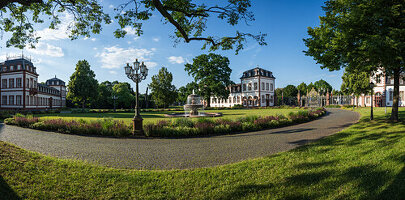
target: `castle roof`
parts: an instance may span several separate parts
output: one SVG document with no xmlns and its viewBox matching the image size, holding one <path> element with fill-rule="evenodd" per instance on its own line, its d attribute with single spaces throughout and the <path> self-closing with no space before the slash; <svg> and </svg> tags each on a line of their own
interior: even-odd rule
<svg viewBox="0 0 405 200">
<path fill-rule="evenodd" d="M 244 72 L 243 71 L 243 75 L 242 75 L 241 79 L 253 77 L 258 76 L 272 78 L 276 79 L 275 78 L 272 73 L 271 71 L 263 69 L 259 67 L 257 67 L 252 69 L 251 69 Z"/>
<path fill-rule="evenodd" d="M 58 78 L 56 78 L 56 76 L 53 78 L 49 79 L 46 81 L 46 85 L 50 86 L 49 85 L 55 86 L 56 84 L 56 86 L 60 85 L 65 86 L 65 82 L 62 80 Z"/>
</svg>

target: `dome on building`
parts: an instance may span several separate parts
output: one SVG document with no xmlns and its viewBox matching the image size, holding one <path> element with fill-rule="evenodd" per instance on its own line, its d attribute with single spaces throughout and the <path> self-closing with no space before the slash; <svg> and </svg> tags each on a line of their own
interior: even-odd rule
<svg viewBox="0 0 405 200">
<path fill-rule="evenodd" d="M 56 78 L 56 75 L 55 78 L 50 79 L 46 81 L 46 85 L 51 86 L 61 86 L 59 85 L 65 86 L 65 82 L 60 79 Z"/>
</svg>

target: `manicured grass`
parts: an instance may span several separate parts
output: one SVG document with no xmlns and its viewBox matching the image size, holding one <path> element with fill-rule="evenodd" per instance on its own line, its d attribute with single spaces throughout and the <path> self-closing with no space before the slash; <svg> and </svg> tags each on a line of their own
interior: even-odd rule
<svg viewBox="0 0 405 200">
<path fill-rule="evenodd" d="M 235 199 L 243 198 L 250 199 L 404 199 L 405 193 L 405 122 L 392 124 L 385 120 L 383 109 L 376 109 L 376 120 L 371 122 L 367 118 L 368 109 L 357 109 L 363 116 L 361 121 L 341 132 L 310 144 L 290 151 L 270 156 L 217 167 L 188 170 L 166 170 L 147 171 L 114 169 L 88 164 L 78 161 L 65 160 L 53 158 L 24 150 L 0 141 L 0 196 L 6 199 L 24 198 L 41 199 L 150 199 Z M 405 120 L 405 109 L 400 108 L 401 118 Z"/>
<path fill-rule="evenodd" d="M 76 120 L 80 118 L 86 120 L 96 120 L 102 118 L 112 118 L 118 120 L 122 120 L 127 123 L 131 123 L 135 113 L 118 113 L 120 112 L 115 113 L 111 112 L 112 113 L 80 113 L 44 114 L 35 115 L 35 116 L 48 119 L 55 118 L 63 118 L 67 120 L 75 119 Z M 239 117 L 252 115 L 263 116 L 268 116 L 275 115 L 279 114 L 284 115 L 288 114 L 290 112 L 296 112 L 299 110 L 298 108 L 294 109 L 273 109 L 246 109 L 224 110 L 205 110 L 205 112 L 218 112 L 223 113 L 222 118 L 235 119 Z M 155 122 L 161 120 L 170 120 L 170 118 L 165 117 L 164 114 L 175 113 L 183 113 L 183 111 L 164 111 L 160 112 L 141 112 L 141 114 L 144 119 L 144 123 Z"/>
</svg>

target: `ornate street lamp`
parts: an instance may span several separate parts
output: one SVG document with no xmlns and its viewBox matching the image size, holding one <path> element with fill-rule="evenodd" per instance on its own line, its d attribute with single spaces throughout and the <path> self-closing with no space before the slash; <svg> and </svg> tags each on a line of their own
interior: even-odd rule
<svg viewBox="0 0 405 200">
<path fill-rule="evenodd" d="M 370 120 L 373 120 L 373 90 L 374 86 L 375 86 L 373 82 L 370 82 L 369 84 L 371 91 L 371 107 Z"/>
<path fill-rule="evenodd" d="M 133 64 L 133 67 L 131 67 L 128 62 L 125 68 L 125 72 L 128 78 L 132 80 L 132 81 L 136 83 L 136 98 L 135 115 L 133 119 L 133 134 L 139 133 L 140 135 L 143 131 L 143 126 L 142 124 L 143 120 L 140 114 L 139 99 L 139 83 L 143 80 L 145 80 L 148 74 L 148 70 L 144 62 L 140 63 L 137 58 L 136 60 Z"/>
</svg>

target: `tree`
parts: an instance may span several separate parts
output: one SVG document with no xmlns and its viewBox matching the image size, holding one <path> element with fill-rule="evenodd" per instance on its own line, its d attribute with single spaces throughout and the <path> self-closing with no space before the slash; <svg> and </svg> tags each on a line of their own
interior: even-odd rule
<svg viewBox="0 0 405 200">
<path fill-rule="evenodd" d="M 74 21 L 69 23 L 67 31 L 70 39 L 75 39 L 81 36 L 85 36 L 89 37 L 91 33 L 98 34 L 102 29 L 102 24 L 105 23 L 109 24 L 111 21 L 110 17 L 102 11 L 102 7 L 97 0 L 14 0 L 2 0 L 0 3 L 0 32 L 11 32 L 12 34 L 10 39 L 6 43 L 7 48 L 11 46 L 22 49 L 27 45 L 29 45 L 33 48 L 40 38 L 35 33 L 34 24 L 44 23 L 43 18 L 50 17 L 49 29 L 56 29 L 61 22 L 60 15 L 61 13 L 73 15 Z"/>
<path fill-rule="evenodd" d="M 243 48 L 249 38 L 257 41 L 259 45 L 267 45 L 265 38 L 266 34 L 260 33 L 256 35 L 237 31 L 234 36 L 227 36 L 217 37 L 216 35 L 206 34 L 207 24 L 209 18 L 215 16 L 221 20 L 225 20 L 229 25 L 234 26 L 241 21 L 248 23 L 255 20 L 254 15 L 249 9 L 251 6 L 251 0 L 229 0 L 221 5 L 213 3 L 209 7 L 206 2 L 192 2 L 192 0 L 126 0 L 115 9 L 117 11 L 115 18 L 120 27 L 114 33 L 115 37 L 120 38 L 125 36 L 128 27 L 133 28 L 138 36 L 143 35 L 142 22 L 150 19 L 154 13 L 162 16 L 165 24 L 171 24 L 175 29 L 173 37 L 176 43 L 183 40 L 187 43 L 191 41 L 204 41 L 203 50 L 208 46 L 210 50 L 215 50 L 220 49 L 224 50 L 235 49 L 236 53 Z M 8 32 L 14 32 L 12 38 L 7 42 L 7 46 L 14 46 L 22 49 L 27 44 L 33 45 L 39 38 L 35 36 L 33 23 L 43 23 L 42 17 L 47 15 L 52 19 L 49 28 L 55 28 L 57 24 L 62 23 L 59 19 L 58 14 L 65 12 L 72 14 L 75 18 L 70 31 L 70 38 L 75 39 L 81 35 L 88 36 L 92 33 L 99 33 L 103 22 L 109 24 L 111 20 L 108 14 L 103 13 L 101 5 L 95 0 L 2 0 L 0 3 L 0 30 Z M 31 22 L 29 17 L 32 12 Z M 6 13 L 10 17 L 4 17 Z"/>
<path fill-rule="evenodd" d="M 196 94 L 199 94 L 199 91 L 197 90 L 198 86 L 198 84 L 194 82 L 190 82 L 192 83 L 189 83 L 185 86 L 180 87 L 178 91 L 178 94 L 177 101 L 182 104 L 185 104 L 187 100 L 188 95 L 192 94 L 193 91 L 193 89 Z"/>
<path fill-rule="evenodd" d="M 299 91 L 301 96 L 303 96 L 307 94 L 307 85 L 303 82 L 297 86 L 297 90 Z"/>
<path fill-rule="evenodd" d="M 297 88 L 293 85 L 288 85 L 283 89 L 283 93 L 284 97 L 297 97 L 298 92 Z"/>
<path fill-rule="evenodd" d="M 314 85 L 318 92 L 321 92 L 322 89 L 324 91 L 322 92 L 323 94 L 327 92 L 331 92 L 333 88 L 332 87 L 329 83 L 322 79 L 319 80 L 314 83 Z"/>
<path fill-rule="evenodd" d="M 162 106 L 165 108 L 169 106 L 171 104 L 173 104 L 177 97 L 177 94 L 175 86 L 171 84 L 173 79 L 172 73 L 171 73 L 164 67 L 162 67 L 157 75 L 152 76 L 152 82 L 148 85 L 151 90 L 151 94 L 153 99 L 157 105 L 158 106 Z"/>
<path fill-rule="evenodd" d="M 123 82 L 121 82 L 116 84 L 112 87 L 113 91 L 112 94 L 116 96 L 117 97 L 116 102 L 117 107 L 126 108 L 131 108 L 132 102 L 136 101 L 134 96 L 131 92 L 131 89 L 129 83 Z"/>
<path fill-rule="evenodd" d="M 109 81 L 104 81 L 98 85 L 98 92 L 97 96 L 92 103 L 92 107 L 97 108 L 111 108 L 113 105 L 112 94 L 112 90 L 113 84 Z"/>
<path fill-rule="evenodd" d="M 198 85 L 198 89 L 200 93 L 207 103 L 207 107 L 210 107 L 210 97 L 215 96 L 221 98 L 227 99 L 229 95 L 229 90 L 225 89 L 233 82 L 229 79 L 232 71 L 229 67 L 229 59 L 220 55 L 211 53 L 207 55 L 205 54 L 200 55 L 193 59 L 193 64 L 186 63 L 185 67 L 185 71 L 194 78 L 194 80 Z"/>
<path fill-rule="evenodd" d="M 304 40 L 305 44 L 308 48 L 305 55 L 312 56 L 321 66 L 321 68 L 327 68 L 332 71 L 346 68 L 350 71 L 356 70 L 361 72 L 365 72 L 371 75 L 375 73 L 379 69 L 384 69 L 386 75 L 392 75 L 394 78 L 394 95 L 392 111 L 390 119 L 393 121 L 398 121 L 399 82 L 401 72 L 403 72 L 405 67 L 404 63 L 405 41 L 405 12 L 403 12 L 405 5 L 403 0 L 375 0 L 371 1 L 367 0 L 343 0 L 339 1 L 331 0 L 327 0 L 323 9 L 325 12 L 325 16 L 320 17 L 320 27 L 308 28 L 308 33 L 310 37 Z"/>
<path fill-rule="evenodd" d="M 316 86 L 311 82 L 311 83 L 307 85 L 308 92 L 309 92 L 314 88 L 316 90 L 317 90 Z"/>
<path fill-rule="evenodd" d="M 343 84 L 342 82 L 341 88 L 342 92 L 346 93 L 347 94 L 352 94 L 358 97 L 362 94 L 366 94 L 371 92 L 370 89 L 369 82 L 370 84 L 370 76 L 365 72 L 350 72 L 346 70 L 342 77 Z"/>
<path fill-rule="evenodd" d="M 98 87 L 98 83 L 95 78 L 95 74 L 90 68 L 89 63 L 85 60 L 80 60 L 76 65 L 75 72 L 71 75 L 70 80 L 68 84 L 68 91 L 67 98 L 72 101 L 81 103 L 84 110 L 86 103 L 91 102 L 97 95 Z"/>
</svg>

